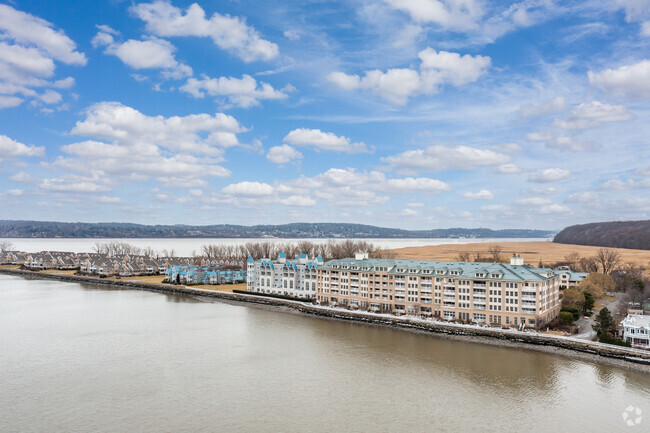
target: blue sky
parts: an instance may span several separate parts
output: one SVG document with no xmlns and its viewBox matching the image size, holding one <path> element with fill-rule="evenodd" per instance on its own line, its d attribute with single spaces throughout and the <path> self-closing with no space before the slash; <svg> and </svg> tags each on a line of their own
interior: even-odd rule
<svg viewBox="0 0 650 433">
<path fill-rule="evenodd" d="M 650 0 L 636 0 L 487 2 L 479 0 L 221 1 L 0 1 L 0 218 L 91 222 L 279 224 L 289 222 L 353 222 L 404 228 L 481 227 L 559 229 L 569 224 L 616 219 L 648 219 L 650 214 Z"/>
</svg>

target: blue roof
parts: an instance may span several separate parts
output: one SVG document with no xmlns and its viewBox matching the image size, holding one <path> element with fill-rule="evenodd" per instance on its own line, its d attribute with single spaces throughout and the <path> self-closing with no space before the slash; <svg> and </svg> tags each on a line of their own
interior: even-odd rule
<svg viewBox="0 0 650 433">
<path fill-rule="evenodd" d="M 254 258 L 253 260 L 252 256 L 249 256 L 247 260 L 248 263 L 254 263 Z"/>
<path fill-rule="evenodd" d="M 280 253 L 279 253 L 278 257 L 281 258 L 286 258 L 286 253 L 282 252 Z"/>
</svg>

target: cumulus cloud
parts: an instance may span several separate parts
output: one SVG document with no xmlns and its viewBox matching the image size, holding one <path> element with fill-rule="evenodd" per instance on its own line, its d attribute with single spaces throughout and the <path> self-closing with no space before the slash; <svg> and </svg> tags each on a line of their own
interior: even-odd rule
<svg viewBox="0 0 650 433">
<path fill-rule="evenodd" d="M 269 60 L 278 56 L 279 50 L 277 45 L 262 38 L 257 30 L 247 24 L 243 18 L 215 13 L 208 19 L 204 10 L 196 3 L 192 4 L 184 11 L 168 2 L 160 0 L 149 3 L 143 3 L 132 6 L 130 10 L 136 16 L 145 22 L 147 31 L 161 37 L 185 36 L 208 37 L 220 48 L 229 52 L 246 62 L 250 62 L 258 60 Z"/>
<path fill-rule="evenodd" d="M 25 156 L 30 157 L 42 157 L 45 153 L 45 148 L 31 145 L 26 145 L 10 138 L 4 135 L 0 135 L 0 162 L 4 159 L 16 157 L 21 157 Z"/>
<path fill-rule="evenodd" d="M 556 126 L 565 129 L 585 129 L 595 127 L 605 123 L 626 121 L 632 119 L 633 116 L 628 112 L 627 108 L 621 105 L 612 105 L 596 101 L 588 103 L 580 103 L 568 116 L 561 120 L 555 122 Z"/>
<path fill-rule="evenodd" d="M 278 164 L 286 164 L 294 160 L 299 160 L 304 156 L 300 152 L 288 145 L 284 144 L 285 145 L 275 146 L 270 148 L 267 154 L 266 158 L 273 163 Z"/>
<path fill-rule="evenodd" d="M 291 145 L 299 147 L 311 147 L 317 150 L 321 150 L 348 153 L 362 153 L 370 151 L 363 142 L 352 142 L 351 139 L 344 136 L 338 136 L 330 132 L 325 132 L 318 129 L 299 128 L 291 131 L 284 137 L 283 141 Z"/>
<path fill-rule="evenodd" d="M 441 145 L 434 145 L 424 149 L 412 150 L 393 156 L 382 158 L 382 161 L 387 163 L 392 167 L 402 172 L 412 172 L 423 171 L 428 172 L 441 171 L 453 169 L 464 169 L 471 170 L 479 167 L 494 166 L 505 164 L 510 161 L 510 157 L 504 154 L 485 149 L 481 149 L 465 146 L 449 147 Z"/>
<path fill-rule="evenodd" d="M 650 188 L 650 178 L 640 179 L 641 180 L 630 179 L 626 181 L 615 179 L 610 180 L 603 183 L 599 186 L 599 190 L 614 191 L 619 191 L 631 189 Z"/>
<path fill-rule="evenodd" d="M 37 179 L 27 173 L 23 172 L 19 172 L 9 177 L 10 180 L 14 182 L 25 183 L 31 183 L 36 181 Z"/>
<path fill-rule="evenodd" d="M 453 31 L 466 34 L 475 43 L 491 43 L 497 38 L 517 28 L 527 27 L 543 21 L 558 11 L 553 3 L 545 0 L 529 0 L 512 4 L 504 2 L 492 4 L 478 0 L 384 0 L 390 7 L 407 13 L 411 20 L 421 25 L 431 25 L 436 29 Z"/>
<path fill-rule="evenodd" d="M 418 216 L 419 214 L 416 210 L 409 208 L 404 208 L 400 213 L 401 215 L 409 217 L 414 216 Z"/>
<path fill-rule="evenodd" d="M 296 207 L 316 206 L 317 201 L 326 202 L 329 206 L 362 208 L 384 204 L 389 200 L 389 195 L 399 195 L 412 193 L 425 194 L 436 194 L 449 190 L 449 185 L 439 180 L 427 178 L 387 178 L 385 174 L 377 171 L 363 172 L 350 168 L 346 169 L 333 168 L 312 177 L 303 176 L 292 180 L 276 182 L 272 185 L 266 183 L 246 181 L 228 185 L 212 200 L 221 203 L 230 203 L 237 206 L 251 206 L 255 207 L 281 205 Z"/>
<path fill-rule="evenodd" d="M 646 21 L 642 23 L 641 28 L 641 35 L 646 37 L 650 36 L 650 21 Z"/>
<path fill-rule="evenodd" d="M 475 28 L 483 17 L 485 12 L 480 1 L 472 0 L 463 0 L 459 1 L 447 0 L 385 0 L 393 8 L 406 12 L 414 21 L 424 23 L 434 23 L 444 28 L 460 30 L 465 30 Z"/>
<path fill-rule="evenodd" d="M 196 98 L 203 98 L 206 94 L 215 97 L 225 97 L 230 104 L 244 108 L 260 105 L 260 100 L 279 100 L 288 98 L 288 92 L 293 91 L 293 87 L 289 85 L 280 90 L 274 89 L 270 84 L 263 82 L 259 82 L 249 75 L 244 74 L 242 78 L 228 77 L 210 78 L 204 75 L 201 79 L 189 78 L 186 84 L 181 87 L 180 90 L 189 94 Z"/>
<path fill-rule="evenodd" d="M 31 102 L 37 105 L 42 102 L 36 89 L 56 87 L 67 84 L 74 84 L 74 80 L 70 78 L 58 81 L 50 81 L 54 78 L 56 67 L 55 61 L 69 65 L 82 66 L 86 64 L 86 56 L 76 50 L 76 44 L 62 31 L 54 29 L 52 24 L 42 19 L 15 9 L 8 5 L 0 4 L 0 109 L 18 106 L 27 98 L 34 98 Z"/>
<path fill-rule="evenodd" d="M 105 46 L 105 53 L 118 57 L 123 63 L 132 68 L 137 70 L 148 69 L 161 69 L 164 77 L 172 79 L 181 79 L 192 75 L 192 69 L 188 66 L 176 60 L 174 54 L 176 48 L 168 41 L 151 36 L 144 40 L 138 40 L 130 39 L 124 42 L 115 42 L 113 36 L 109 33 L 101 31 L 95 37 L 92 42 L 94 46 Z"/>
<path fill-rule="evenodd" d="M 93 173 L 101 178 L 143 181 L 154 177 L 165 186 L 179 188 L 193 188 L 204 186 L 206 178 L 230 176 L 230 171 L 219 164 L 223 159 L 224 148 L 238 144 L 236 134 L 244 131 L 235 118 L 222 113 L 164 117 L 160 116 L 148 116 L 130 107 L 114 102 L 103 102 L 91 106 L 84 112 L 85 118 L 77 122 L 70 133 L 79 136 L 88 137 L 89 140 L 64 145 L 61 149 L 67 156 L 58 157 L 51 165 L 75 172 Z M 58 185 L 54 180 L 41 187 L 52 189 Z"/>
<path fill-rule="evenodd" d="M 37 47 L 42 52 L 46 53 L 50 57 L 67 64 L 74 65 L 85 65 L 87 61 L 84 54 L 77 51 L 75 43 L 61 31 L 55 30 L 52 24 L 47 21 L 42 19 L 15 9 L 8 5 L 3 5 L 0 5 L 0 30 L 5 38 L 13 39 L 16 43 Z"/>
<path fill-rule="evenodd" d="M 300 195 L 294 195 L 280 200 L 280 203 L 286 206 L 293 207 L 310 207 L 316 205 L 316 200 L 309 197 L 305 197 Z"/>
<path fill-rule="evenodd" d="M 546 147 L 559 150 L 566 151 L 578 152 L 597 149 L 602 146 L 598 143 L 591 141 L 580 140 L 573 137 L 562 135 L 556 135 L 552 133 L 544 133 L 534 132 L 526 135 L 526 138 L 531 141 L 539 141 L 546 142 Z"/>
<path fill-rule="evenodd" d="M 0 95 L 0 109 L 7 108 L 15 107 L 19 105 L 23 102 L 23 99 L 19 97 L 14 96 L 10 96 Z"/>
<path fill-rule="evenodd" d="M 508 164 L 503 164 L 498 167 L 497 168 L 495 172 L 498 174 L 515 174 L 520 172 L 521 170 L 519 167 L 514 164 L 510 163 L 506 163 Z"/>
<path fill-rule="evenodd" d="M 488 190 L 483 189 L 477 192 L 467 192 L 462 195 L 466 198 L 481 200 L 492 200 L 494 197 L 493 193 Z"/>
<path fill-rule="evenodd" d="M 254 197 L 263 196 L 267 196 L 272 195 L 274 191 L 272 186 L 266 183 L 245 181 L 243 182 L 237 183 L 229 185 L 222 189 L 222 192 L 229 195 L 240 196 L 250 196 Z"/>
<path fill-rule="evenodd" d="M 644 60 L 634 64 L 622 66 L 616 69 L 605 69 L 599 72 L 588 71 L 588 75 L 589 83 L 612 95 L 623 96 L 629 97 L 634 99 L 639 98 L 650 98 L 650 60 Z"/>
<path fill-rule="evenodd" d="M 553 168 L 549 168 L 529 175 L 527 179 L 531 182 L 540 183 L 545 183 L 559 181 L 569 178 L 571 173 L 569 169 Z"/>
<path fill-rule="evenodd" d="M 337 71 L 328 74 L 328 80 L 344 90 L 364 89 L 369 90 L 397 105 L 404 105 L 410 97 L 422 94 L 434 94 L 439 92 L 439 87 L 446 84 L 458 87 L 478 80 L 482 75 L 486 74 L 491 62 L 490 57 L 466 55 L 462 56 L 458 53 L 443 51 L 437 51 L 431 48 L 427 48 L 418 54 L 421 61 L 420 70 L 406 69 L 390 69 L 385 72 L 378 70 L 366 71 L 364 76 L 352 75 Z"/>
</svg>

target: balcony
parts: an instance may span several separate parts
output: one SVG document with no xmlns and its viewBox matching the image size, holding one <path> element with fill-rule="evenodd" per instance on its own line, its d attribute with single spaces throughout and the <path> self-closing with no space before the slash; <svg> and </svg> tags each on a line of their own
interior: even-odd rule
<svg viewBox="0 0 650 433">
<path fill-rule="evenodd" d="M 484 288 L 486 287 L 486 283 L 480 283 L 474 282 L 473 285 L 474 288 Z"/>
</svg>

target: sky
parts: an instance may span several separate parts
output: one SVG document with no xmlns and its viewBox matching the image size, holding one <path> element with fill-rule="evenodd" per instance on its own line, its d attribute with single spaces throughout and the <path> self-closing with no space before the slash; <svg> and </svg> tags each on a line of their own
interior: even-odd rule
<svg viewBox="0 0 650 433">
<path fill-rule="evenodd" d="M 649 219 L 650 210 L 650 0 L 526 0 L 522 1 L 444 0 L 250 1 L 0 0 L 0 219 L 167 224 L 280 224 L 292 222 L 346 222 L 415 229 L 466 227 L 560 229 L 568 225 L 595 221 Z"/>
</svg>

